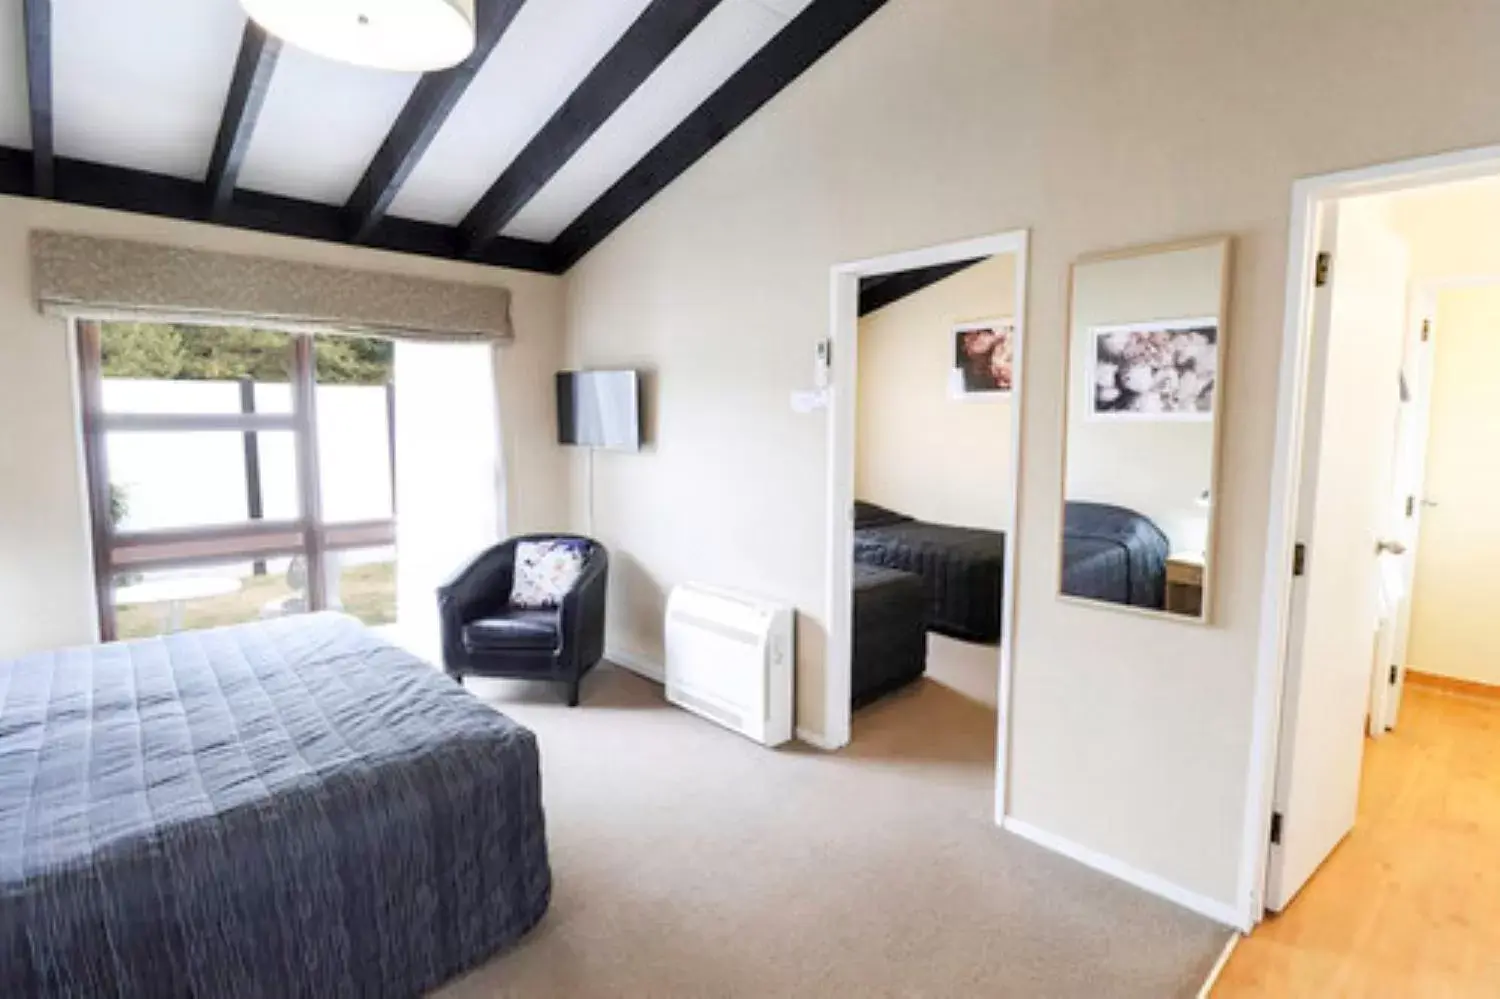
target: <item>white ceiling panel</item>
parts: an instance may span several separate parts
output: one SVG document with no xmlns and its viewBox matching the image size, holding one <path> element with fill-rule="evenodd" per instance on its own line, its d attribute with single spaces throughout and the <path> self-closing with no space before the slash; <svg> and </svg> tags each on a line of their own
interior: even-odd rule
<svg viewBox="0 0 1500 999">
<path fill-rule="evenodd" d="M 246 19 L 236 0 L 73 0 L 53 4 L 54 125 L 56 150 L 59 155 L 201 180 L 206 172 Z"/>
<path fill-rule="evenodd" d="M 794 17 L 811 4 L 812 0 L 755 0 L 761 5 L 781 15 L 789 20 Z"/>
<path fill-rule="evenodd" d="M 354 189 L 422 74 L 376 70 L 332 61 L 284 44 L 239 176 L 239 187 L 328 204 L 343 204 Z"/>
<path fill-rule="evenodd" d="M 30 148 L 29 107 L 25 63 L 24 25 L 21 0 L 0 0 L 0 145 L 16 148 Z"/>
<path fill-rule="evenodd" d="M 725 0 L 596 133 L 504 230 L 506 235 L 550 242 L 727 80 L 788 22 L 787 14 L 756 0 Z M 781 8 L 804 5 L 811 0 L 776 0 Z"/>
<path fill-rule="evenodd" d="M 649 0 L 528 0 L 393 202 L 391 214 L 449 224 L 457 224 L 641 13 Z"/>
</svg>

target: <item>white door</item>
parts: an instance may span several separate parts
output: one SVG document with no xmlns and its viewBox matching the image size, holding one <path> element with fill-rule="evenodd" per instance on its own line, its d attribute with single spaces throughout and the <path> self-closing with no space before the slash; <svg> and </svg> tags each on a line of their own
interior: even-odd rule
<svg viewBox="0 0 1500 999">
<path fill-rule="evenodd" d="M 1398 419 L 1394 495 L 1397 511 L 1392 536 L 1407 548 L 1397 563 L 1397 580 L 1402 588 L 1399 600 L 1382 637 L 1389 645 L 1389 653 L 1376 664 L 1381 674 L 1371 713 L 1372 735 L 1392 730 L 1397 726 L 1407 663 L 1422 516 L 1426 505 L 1424 483 L 1426 470 L 1434 364 L 1436 296 L 1429 291 L 1414 296 L 1409 315 L 1403 374 L 1407 394 Z"/>
<path fill-rule="evenodd" d="M 1500 554 L 1500 525 L 1495 516 L 1497 490 L 1500 486 L 1500 462 L 1495 461 L 1496 441 L 1500 439 L 1500 412 L 1496 408 L 1493 374 L 1500 323 L 1500 287 L 1455 288 L 1444 293 L 1433 342 L 1441 343 L 1436 356 L 1422 517 L 1409 657 L 1410 666 L 1426 674 L 1490 686 L 1500 685 L 1500 630 L 1495 627 L 1500 601 L 1500 580 L 1491 568 Z"/>
<path fill-rule="evenodd" d="M 1304 573 L 1295 579 L 1275 800 L 1277 844 L 1270 848 L 1265 904 L 1272 910 L 1282 910 L 1355 824 L 1379 608 L 1377 546 L 1388 523 L 1407 285 L 1406 248 L 1385 224 L 1379 203 L 1351 198 L 1322 212 L 1319 246 L 1332 255 L 1328 281 L 1315 291 L 1314 330 L 1297 536 L 1305 548 Z"/>
</svg>

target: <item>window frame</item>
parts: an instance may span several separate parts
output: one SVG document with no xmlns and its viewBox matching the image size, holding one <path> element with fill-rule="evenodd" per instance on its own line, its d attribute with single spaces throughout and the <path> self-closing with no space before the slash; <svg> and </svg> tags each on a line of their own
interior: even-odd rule
<svg viewBox="0 0 1500 999">
<path fill-rule="evenodd" d="M 291 349 L 291 413 L 149 414 L 106 413 L 103 402 L 102 322 L 82 319 L 75 323 L 80 377 L 80 410 L 96 597 L 101 641 L 113 641 L 117 636 L 114 590 L 118 573 L 167 570 L 210 564 L 302 555 L 307 565 L 307 598 L 310 611 L 327 609 L 327 553 L 396 545 L 395 515 L 394 404 L 389 402 L 391 447 L 392 517 L 333 524 L 323 522 L 317 425 L 315 335 L 304 331 L 281 330 L 269 323 L 258 327 L 288 336 Z M 107 433 L 154 432 L 189 433 L 206 431 L 230 431 L 244 434 L 247 467 L 256 466 L 255 433 L 266 431 L 292 432 L 295 445 L 298 518 L 263 520 L 253 501 L 245 521 L 210 526 L 132 531 L 115 530 L 110 518 L 110 483 Z"/>
</svg>

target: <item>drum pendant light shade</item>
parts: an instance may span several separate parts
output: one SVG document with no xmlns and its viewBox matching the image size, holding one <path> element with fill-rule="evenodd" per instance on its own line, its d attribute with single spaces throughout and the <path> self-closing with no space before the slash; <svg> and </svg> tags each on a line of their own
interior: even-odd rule
<svg viewBox="0 0 1500 999">
<path fill-rule="evenodd" d="M 266 31 L 297 47 L 327 58 L 368 67 L 421 73 L 452 67 L 466 58 L 475 46 L 474 0 L 241 0 L 248 15 Z"/>
</svg>

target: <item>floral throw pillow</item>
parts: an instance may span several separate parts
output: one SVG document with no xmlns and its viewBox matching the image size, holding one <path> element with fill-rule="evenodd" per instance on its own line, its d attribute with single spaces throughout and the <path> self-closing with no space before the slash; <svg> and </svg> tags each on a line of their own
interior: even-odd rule
<svg viewBox="0 0 1500 999">
<path fill-rule="evenodd" d="M 547 609 L 557 607 L 577 582 L 584 569 L 586 550 L 579 542 L 566 540 L 520 542 L 517 547 L 510 601 L 511 606 L 523 609 Z"/>
</svg>

